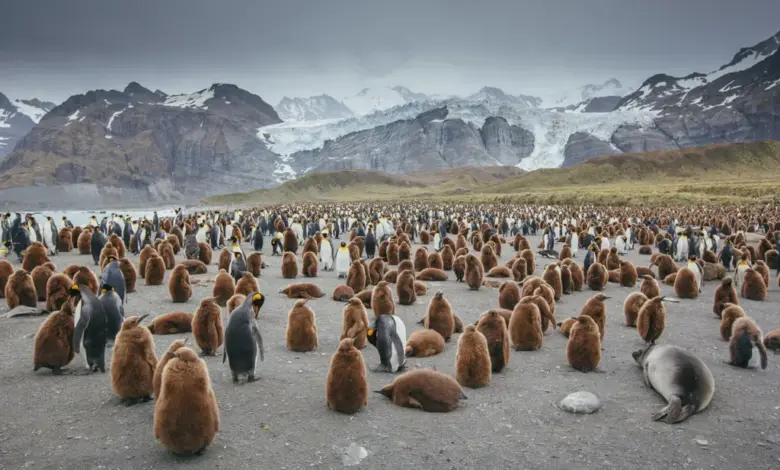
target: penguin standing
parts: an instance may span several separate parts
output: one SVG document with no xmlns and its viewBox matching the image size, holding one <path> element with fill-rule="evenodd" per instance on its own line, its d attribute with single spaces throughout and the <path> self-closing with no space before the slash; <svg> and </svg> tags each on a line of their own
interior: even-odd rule
<svg viewBox="0 0 780 470">
<path fill-rule="evenodd" d="M 106 237 L 102 230 L 96 226 L 91 236 L 90 245 L 90 251 L 96 266 L 99 265 L 100 255 L 101 252 L 106 243 Z"/>
<path fill-rule="evenodd" d="M 74 284 L 68 292 L 76 303 L 74 317 L 73 348 L 76 354 L 80 354 L 83 345 L 85 361 L 88 370 L 105 372 L 105 351 L 108 327 L 106 314 L 101 301 L 92 292 L 88 286 L 84 285 Z"/>
<path fill-rule="evenodd" d="M 591 244 L 586 254 L 584 261 L 584 265 L 583 270 L 586 276 L 590 267 L 596 260 L 596 252 L 598 248 L 595 244 Z"/>
<path fill-rule="evenodd" d="M 223 364 L 228 358 L 233 380 L 237 383 L 239 374 L 247 374 L 247 382 L 255 381 L 255 372 L 257 356 L 263 361 L 264 355 L 263 340 L 256 321 L 260 309 L 264 302 L 264 296 L 259 293 L 253 293 L 248 296 L 241 305 L 230 313 L 225 331 L 225 342 L 223 352 Z"/>
<path fill-rule="evenodd" d="M 338 278 L 342 278 L 346 277 L 352 263 L 348 248 L 346 242 L 342 241 L 339 249 L 336 256 L 335 267 Z"/>
<path fill-rule="evenodd" d="M 126 300 L 126 286 L 125 277 L 119 265 L 117 258 L 113 255 L 109 255 L 107 258 L 108 262 L 101 273 L 101 284 L 104 286 L 110 286 L 112 290 L 116 292 L 120 299 L 122 304 L 124 304 Z"/>
<path fill-rule="evenodd" d="M 135 232 L 131 218 L 127 217 L 124 221 L 124 226 L 123 233 L 122 237 L 126 247 L 130 247 L 130 243 L 131 239 Z"/>
<path fill-rule="evenodd" d="M 54 255 L 58 254 L 58 245 L 57 241 L 58 231 L 55 223 L 52 217 L 48 216 L 46 222 L 42 226 L 42 240 L 44 244 L 47 248 L 47 255 Z"/>
<path fill-rule="evenodd" d="M 246 261 L 241 252 L 233 252 L 233 258 L 230 263 L 229 268 L 229 273 L 236 283 L 242 278 L 244 273 L 248 271 L 247 268 Z"/>
<path fill-rule="evenodd" d="M 114 342 L 116 336 L 121 329 L 124 318 L 124 310 L 122 300 L 118 294 L 112 286 L 108 284 L 104 284 L 101 290 L 101 294 L 99 298 L 106 315 L 107 325 L 107 341 Z"/>
<path fill-rule="evenodd" d="M 320 262 L 323 270 L 328 271 L 333 270 L 333 250 L 327 233 L 322 233 L 322 239 L 320 243 L 320 249 L 319 253 L 320 257 Z"/>
<path fill-rule="evenodd" d="M 719 253 L 718 258 L 726 269 L 726 271 L 730 271 L 734 255 L 733 250 L 733 244 L 731 240 L 727 239 L 721 252 Z"/>
<path fill-rule="evenodd" d="M 215 223 L 211 228 L 211 230 L 209 234 L 211 247 L 213 250 L 217 250 L 220 248 L 221 234 L 219 223 Z"/>
<path fill-rule="evenodd" d="M 262 251 L 264 242 L 263 235 L 263 230 L 259 224 L 255 229 L 253 233 L 253 237 L 252 244 L 254 250 L 259 252 Z"/>
<path fill-rule="evenodd" d="M 380 358 L 380 364 L 373 370 L 376 372 L 388 372 L 393 373 L 405 368 L 405 356 L 406 330 L 404 322 L 397 315 L 385 315 L 383 314 L 373 320 L 372 324 L 367 333 L 368 341 L 378 350 Z"/>
<path fill-rule="evenodd" d="M 687 268 L 691 270 L 694 273 L 696 280 L 698 291 L 701 295 L 702 291 L 701 286 L 702 285 L 703 275 L 700 265 L 696 261 L 696 255 L 691 255 L 687 264 Z"/>
<path fill-rule="evenodd" d="M 368 232 L 365 237 L 364 244 L 366 255 L 368 259 L 372 259 L 374 257 L 376 249 L 376 238 L 371 228 L 369 228 Z"/>
</svg>

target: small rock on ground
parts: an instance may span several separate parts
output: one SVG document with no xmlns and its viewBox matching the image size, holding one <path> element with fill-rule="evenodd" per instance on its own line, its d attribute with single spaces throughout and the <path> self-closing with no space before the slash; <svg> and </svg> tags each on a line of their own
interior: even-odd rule
<svg viewBox="0 0 780 470">
<path fill-rule="evenodd" d="M 585 391 L 579 391 L 566 396 L 560 403 L 560 407 L 566 411 L 578 414 L 590 414 L 595 412 L 601 408 L 601 403 L 597 396 L 592 393 Z"/>
</svg>

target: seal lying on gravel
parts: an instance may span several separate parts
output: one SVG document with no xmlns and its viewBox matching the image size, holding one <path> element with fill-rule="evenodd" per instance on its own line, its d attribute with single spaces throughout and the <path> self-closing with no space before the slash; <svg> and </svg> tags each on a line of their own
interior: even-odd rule
<svg viewBox="0 0 780 470">
<path fill-rule="evenodd" d="M 656 421 L 666 418 L 666 422 L 670 424 L 681 422 L 696 412 L 703 410 L 709 405 L 715 389 L 713 375 L 706 365 L 697 357 L 682 348 L 672 345 L 650 345 L 646 349 L 633 352 L 632 356 L 643 369 L 645 383 L 653 388 L 667 400 L 668 405 L 652 415 L 652 419 Z"/>
</svg>

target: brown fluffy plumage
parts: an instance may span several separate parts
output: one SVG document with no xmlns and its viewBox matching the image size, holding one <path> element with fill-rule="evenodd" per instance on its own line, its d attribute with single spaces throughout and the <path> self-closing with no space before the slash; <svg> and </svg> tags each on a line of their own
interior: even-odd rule
<svg viewBox="0 0 780 470">
<path fill-rule="evenodd" d="M 694 299 L 698 297 L 698 286 L 695 274 L 691 269 L 684 267 L 677 272 L 674 283 L 674 291 L 676 297 L 684 299 Z"/>
<path fill-rule="evenodd" d="M 119 259 L 119 266 L 124 276 L 126 289 L 126 293 L 132 293 L 136 291 L 136 285 L 138 274 L 135 267 L 131 261 L 127 258 Z"/>
<path fill-rule="evenodd" d="M 302 299 L 297 301 L 288 313 L 288 320 L 286 332 L 286 344 L 288 349 L 297 352 L 306 352 L 314 350 L 318 347 L 318 338 L 316 324 L 316 319 L 314 311 L 306 305 L 307 299 Z"/>
<path fill-rule="evenodd" d="M 367 312 L 365 307 L 359 298 L 353 296 L 348 302 L 343 310 L 342 321 L 342 328 L 340 340 L 347 338 L 353 339 L 354 348 L 362 349 L 366 346 L 367 342 L 368 319 Z"/>
<path fill-rule="evenodd" d="M 377 257 L 372 259 L 368 265 L 368 282 L 373 285 L 375 285 L 382 280 L 384 273 L 385 266 L 384 261 L 380 258 Z"/>
<path fill-rule="evenodd" d="M 84 230 L 79 233 L 74 230 L 74 236 L 78 236 L 76 244 L 81 255 L 89 255 L 91 252 L 91 240 L 92 230 Z M 78 235 L 75 234 L 78 233 Z"/>
<path fill-rule="evenodd" d="M 736 290 L 734 287 L 732 277 L 725 277 L 717 287 L 715 290 L 713 302 L 713 313 L 720 318 L 726 303 L 730 303 L 738 306 L 738 299 Z"/>
<path fill-rule="evenodd" d="M 515 281 L 505 281 L 499 289 L 499 297 L 498 301 L 499 307 L 510 310 L 513 310 L 515 306 L 521 299 L 521 292 L 519 287 Z"/>
<path fill-rule="evenodd" d="M 542 279 L 553 288 L 554 292 L 554 300 L 559 300 L 562 296 L 562 282 L 561 277 L 556 264 L 551 264 L 546 266 L 543 274 Z"/>
<path fill-rule="evenodd" d="M 429 329 L 422 329 L 414 332 L 410 335 L 405 348 L 405 355 L 408 357 L 429 357 L 441 353 L 445 348 L 445 340 L 437 331 Z"/>
<path fill-rule="evenodd" d="M 660 295 L 660 288 L 657 281 L 651 276 L 645 275 L 642 280 L 640 284 L 640 292 L 642 293 L 649 299 Z"/>
<path fill-rule="evenodd" d="M 165 262 L 162 257 L 158 255 L 154 255 L 148 259 L 146 263 L 144 279 L 147 286 L 151 286 L 162 285 L 164 279 L 166 267 Z"/>
<path fill-rule="evenodd" d="M 455 379 L 448 375 L 438 371 L 426 369 L 418 369 L 403 373 L 390 384 L 385 386 L 378 392 L 391 400 L 394 404 L 402 407 L 417 408 L 427 412 L 448 412 L 457 408 L 461 398 L 465 398 L 461 387 Z"/>
<path fill-rule="evenodd" d="M 19 269 L 10 276 L 5 287 L 5 295 L 8 308 L 12 309 L 20 305 L 24 306 L 33 307 L 37 307 L 37 294 L 33 280 L 29 273 L 23 269 Z"/>
<path fill-rule="evenodd" d="M 748 268 L 744 273 L 741 288 L 741 296 L 747 299 L 757 301 L 762 301 L 766 300 L 767 287 L 761 274 L 753 268 Z"/>
<path fill-rule="evenodd" d="M 318 273 L 318 259 L 317 255 L 313 252 L 310 251 L 303 254 L 302 263 L 302 274 L 306 277 L 312 278 L 317 277 Z"/>
<path fill-rule="evenodd" d="M 727 341 L 731 338 L 732 332 L 732 326 L 737 319 L 747 316 L 742 308 L 738 304 L 726 303 L 721 313 L 721 321 L 720 332 L 721 338 Z"/>
<path fill-rule="evenodd" d="M 375 287 L 372 292 L 371 299 L 371 308 L 373 311 L 375 318 L 383 314 L 387 314 L 391 315 L 395 314 L 395 305 L 392 292 L 389 285 L 386 281 L 380 281 Z"/>
<path fill-rule="evenodd" d="M 212 296 L 218 305 L 224 307 L 229 298 L 235 294 L 235 288 L 234 279 L 224 270 L 220 270 L 215 279 L 214 285 L 212 289 Z"/>
<path fill-rule="evenodd" d="M 590 289 L 596 291 L 601 291 L 606 287 L 608 280 L 608 273 L 604 265 L 598 263 L 594 263 L 589 268 L 587 274 L 587 284 Z"/>
<path fill-rule="evenodd" d="M 0 259 L 0 297 L 5 297 L 5 289 L 8 281 L 11 276 L 14 272 L 13 264 L 4 259 Z"/>
<path fill-rule="evenodd" d="M 169 279 L 168 287 L 170 296 L 173 302 L 178 303 L 187 302 L 192 295 L 192 288 L 190 284 L 189 272 L 187 270 L 183 265 L 177 265 L 173 270 Z"/>
<path fill-rule="evenodd" d="M 199 250 L 199 261 L 200 261 L 207 265 L 211 264 L 213 257 L 213 252 L 211 248 L 207 243 L 203 242 L 198 242 Z"/>
<path fill-rule="evenodd" d="M 475 325 L 468 325 L 461 336 L 459 337 L 456 355 L 456 380 L 463 386 L 471 388 L 478 388 L 486 386 L 490 383 L 492 373 L 491 362 L 491 358 L 486 337 L 479 331 L 477 330 Z"/>
<path fill-rule="evenodd" d="M 355 294 L 354 290 L 349 286 L 343 284 L 335 287 L 331 298 L 336 301 L 345 302 L 349 301 Z"/>
<path fill-rule="evenodd" d="M 510 341 L 508 329 L 508 322 L 504 316 L 500 315 L 497 309 L 491 309 L 481 315 L 477 324 L 477 329 L 486 339 L 488 349 L 491 363 L 491 368 L 492 372 L 501 372 L 505 366 L 509 363 L 510 355 Z"/>
<path fill-rule="evenodd" d="M 414 258 L 413 262 L 415 271 L 419 272 L 429 267 L 428 260 L 428 250 L 424 247 L 419 247 L 415 252 Z"/>
<path fill-rule="evenodd" d="M 347 414 L 355 413 L 367 405 L 368 387 L 366 377 L 366 369 L 361 352 L 354 347 L 352 338 L 343 338 L 340 343 L 338 348 L 331 358 L 328 376 L 326 382 L 326 401 L 328 408 Z"/>
<path fill-rule="evenodd" d="M 776 355 L 780 350 L 780 329 L 776 329 L 767 333 L 764 337 L 764 344 L 765 348 L 774 351 Z"/>
<path fill-rule="evenodd" d="M 606 306 L 603 301 L 610 298 L 605 295 L 600 293 L 587 300 L 580 313 L 580 316 L 589 316 L 593 318 L 599 328 L 602 342 L 605 336 L 605 331 L 607 312 Z"/>
<path fill-rule="evenodd" d="M 147 326 L 152 334 L 163 335 L 184 333 L 192 331 L 192 324 L 193 316 L 191 313 L 183 312 L 170 312 L 158 316 L 153 319 L 152 323 Z"/>
<path fill-rule="evenodd" d="M 763 343 L 762 332 L 754 320 L 749 317 L 745 316 L 737 319 L 732 326 L 732 332 L 729 344 L 730 359 L 729 364 L 739 367 L 747 368 L 752 357 L 752 351 L 753 347 L 757 347 L 760 357 L 760 364 L 762 369 L 766 369 L 768 361 L 766 350 Z"/>
<path fill-rule="evenodd" d="M 472 254 L 466 255 L 465 280 L 470 290 L 479 290 L 482 286 L 484 278 L 485 269 L 479 258 Z"/>
<path fill-rule="evenodd" d="M 132 316 L 125 319 L 120 330 L 115 339 L 110 370 L 112 389 L 117 396 L 123 401 L 128 400 L 132 403 L 138 400 L 149 401 L 154 392 L 153 381 L 157 361 L 153 336 L 147 328 L 140 325 L 140 322 L 145 316 Z"/>
<path fill-rule="evenodd" d="M 490 270 L 497 266 L 498 260 L 491 245 L 485 244 L 482 248 L 480 252 L 480 260 L 482 264 L 483 268 L 485 272 L 490 272 Z"/>
<path fill-rule="evenodd" d="M 218 407 L 205 362 L 198 357 L 194 351 L 186 347 L 182 347 L 174 353 L 176 357 L 170 359 L 163 369 L 159 398 L 155 401 L 154 418 L 154 435 L 169 451 L 177 453 L 200 453 L 214 440 L 220 424 Z"/>
<path fill-rule="evenodd" d="M 215 356 L 217 349 L 224 343 L 224 331 L 220 307 L 213 297 L 207 297 L 202 300 L 199 306 L 196 310 L 191 323 L 193 336 L 197 345 L 202 351 L 204 355 Z"/>
<path fill-rule="evenodd" d="M 289 298 L 304 299 L 314 299 L 323 297 L 326 295 L 317 285 L 310 283 L 298 283 L 289 285 L 285 288 L 282 289 L 278 292 L 284 294 Z"/>
<path fill-rule="evenodd" d="M 656 253 L 656 257 L 655 260 L 651 260 L 651 266 L 656 266 L 658 270 L 658 275 L 659 279 L 664 279 L 671 274 L 678 272 L 679 268 L 671 256 L 664 254 Z"/>
<path fill-rule="evenodd" d="M 665 307 L 663 301 L 663 297 L 655 297 L 646 301 L 642 306 L 639 311 L 636 323 L 637 332 L 644 341 L 649 344 L 654 344 L 664 331 L 666 323 L 665 322 L 666 316 Z"/>
<path fill-rule="evenodd" d="M 354 291 L 358 292 L 366 288 L 367 282 L 367 274 L 363 265 L 359 260 L 352 261 L 352 263 L 347 273 L 345 284 L 351 287 Z"/>
<path fill-rule="evenodd" d="M 448 278 L 447 274 L 442 270 L 437 268 L 429 267 L 417 274 L 416 278 L 417 280 L 435 282 L 445 282 Z"/>
<path fill-rule="evenodd" d="M 534 291 L 533 295 L 521 297 L 520 302 L 530 302 L 535 304 L 539 309 L 541 317 L 541 326 L 543 334 L 551 326 L 555 328 L 557 323 L 554 314 L 554 308 L 552 308 L 555 304 L 550 304 L 549 302 L 542 293 L 544 289 L 543 287 L 539 287 Z"/>
<path fill-rule="evenodd" d="M 203 261 L 192 259 L 187 260 L 182 260 L 177 267 L 182 266 L 186 269 L 189 274 L 193 275 L 202 274 L 206 274 L 208 271 L 207 265 L 202 262 Z"/>
<path fill-rule="evenodd" d="M 417 296 L 415 286 L 415 277 L 411 270 L 405 270 L 399 274 L 396 284 L 396 291 L 398 299 L 398 303 L 401 305 L 411 305 L 415 303 L 417 299 Z"/>
<path fill-rule="evenodd" d="M 642 306 L 649 298 L 642 292 L 634 292 L 629 295 L 624 302 L 624 306 L 623 307 L 626 326 L 632 327 L 636 327 L 636 323 L 639 312 Z"/>
<path fill-rule="evenodd" d="M 70 363 L 74 356 L 74 351 L 72 345 L 72 340 L 74 328 L 74 319 L 71 305 L 66 303 L 63 309 L 52 313 L 41 325 L 38 329 L 35 338 L 33 355 L 34 371 L 44 367 L 52 370 L 53 374 L 60 374 L 63 367 Z"/>
<path fill-rule="evenodd" d="M 298 270 L 297 257 L 293 252 L 285 251 L 282 257 L 281 269 L 282 277 L 286 279 L 295 279 L 298 274 Z"/>
<path fill-rule="evenodd" d="M 253 276 L 258 277 L 261 275 L 262 265 L 262 257 L 261 253 L 257 252 L 253 252 L 247 257 L 246 261 L 247 265 L 247 269 Z"/>
<path fill-rule="evenodd" d="M 45 246 L 39 242 L 33 242 L 24 252 L 22 264 L 22 269 L 28 272 L 30 272 L 36 267 L 51 261 L 46 254 L 47 250 Z"/>
<path fill-rule="evenodd" d="M 557 325 L 560 331 L 567 339 L 570 335 L 571 330 L 573 326 L 577 321 L 577 317 L 569 318 L 563 322 L 558 323 Z"/>
<path fill-rule="evenodd" d="M 228 315 L 234 310 L 243 304 L 246 299 L 247 295 L 242 294 L 238 293 L 232 296 L 228 301 L 226 305 L 226 310 Z"/>
<path fill-rule="evenodd" d="M 509 326 L 509 333 L 512 346 L 516 351 L 525 350 L 539 350 L 542 346 L 542 340 L 543 334 L 541 326 L 541 314 L 537 305 L 531 302 L 520 302 L 515 307 L 511 316 Z"/>
<path fill-rule="evenodd" d="M 59 310 L 67 301 L 69 296 L 68 292 L 73 283 L 72 279 L 65 274 L 57 273 L 49 278 L 45 287 L 46 297 L 46 310 L 53 312 Z"/>
<path fill-rule="evenodd" d="M 162 373 L 166 364 L 174 357 L 174 353 L 186 345 L 187 338 L 183 339 L 179 339 L 172 342 L 169 346 L 165 354 L 164 354 L 159 358 L 155 368 L 153 380 L 153 397 L 155 401 L 159 398 L 162 381 Z"/>
<path fill-rule="evenodd" d="M 572 323 L 566 348 L 566 354 L 569 364 L 575 369 L 584 372 L 589 372 L 595 370 L 599 365 L 601 358 L 601 348 L 600 331 L 598 326 L 592 318 L 588 316 L 580 315 Z"/>
<path fill-rule="evenodd" d="M 638 279 L 638 275 L 635 266 L 629 261 L 625 260 L 621 260 L 619 265 L 620 273 L 620 285 L 624 287 L 634 287 Z"/>
<path fill-rule="evenodd" d="M 244 272 L 242 276 L 236 284 L 235 293 L 242 294 L 248 296 L 255 292 L 260 292 L 260 287 L 258 282 L 254 276 L 249 272 Z"/>
<path fill-rule="evenodd" d="M 168 241 L 164 241 L 158 246 L 157 250 L 160 256 L 163 258 L 166 270 L 170 270 L 174 268 L 176 264 L 172 245 Z"/>
<path fill-rule="evenodd" d="M 144 278 L 146 271 L 146 265 L 150 257 L 157 254 L 157 251 L 150 245 L 148 245 L 142 249 L 139 256 L 139 267 L 138 271 L 141 277 Z"/>
<path fill-rule="evenodd" d="M 582 290 L 585 282 L 585 278 L 584 273 L 582 267 L 575 263 L 571 263 L 568 267 L 571 274 L 572 282 L 573 286 L 573 290 L 578 292 Z"/>
<path fill-rule="evenodd" d="M 451 306 L 449 302 L 444 296 L 443 292 L 437 291 L 431 301 L 423 321 L 423 327 L 437 331 L 447 342 L 454 333 L 454 319 Z"/>
<path fill-rule="evenodd" d="M 32 271 L 31 275 L 36 292 L 38 301 L 47 301 L 47 291 L 46 287 L 49 280 L 54 274 L 55 270 L 50 268 L 51 264 L 48 263 L 43 265 L 35 267 Z"/>
</svg>

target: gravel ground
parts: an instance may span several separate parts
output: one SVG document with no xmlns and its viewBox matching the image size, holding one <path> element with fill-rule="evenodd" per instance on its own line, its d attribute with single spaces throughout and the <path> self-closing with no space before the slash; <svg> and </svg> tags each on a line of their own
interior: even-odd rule
<svg viewBox="0 0 780 470">
<path fill-rule="evenodd" d="M 0 318 L 0 398 L 2 405 L 0 432 L 0 468 L 177 468 L 337 468 L 349 463 L 344 449 L 361 445 L 368 454 L 359 464 L 365 468 L 407 468 L 423 466 L 438 468 L 503 468 L 658 469 L 681 468 L 766 469 L 780 467 L 780 375 L 774 355 L 767 369 L 740 370 L 722 363 L 727 357 L 727 344 L 719 338 L 719 321 L 710 311 L 715 282 L 706 282 L 700 299 L 667 304 L 667 328 L 659 342 L 672 343 L 691 349 L 712 369 L 717 386 L 710 408 L 678 425 L 651 422 L 650 415 L 665 405 L 663 398 L 645 385 L 630 352 L 644 346 L 635 329 L 623 326 L 622 302 L 633 289 L 608 284 L 608 317 L 601 372 L 585 374 L 571 369 L 565 358 L 566 339 L 557 330 L 546 333 L 541 351 L 511 353 L 510 365 L 483 390 L 464 389 L 468 398 L 459 409 L 447 414 L 433 414 L 397 407 L 378 394 L 370 394 L 368 407 L 352 417 L 328 410 L 325 403 L 325 383 L 330 357 L 338 345 L 343 305 L 326 297 L 308 302 L 317 314 L 320 349 L 303 355 L 285 350 L 286 314 L 295 301 L 276 293 L 290 282 L 280 277 L 280 257 L 266 257 L 268 266 L 259 279 L 261 290 L 267 297 L 260 320 L 266 348 L 265 361 L 258 366 L 259 382 L 234 385 L 221 353 L 206 359 L 221 414 L 221 430 L 203 457 L 176 458 L 153 438 L 153 403 L 124 407 L 112 393 L 108 374 L 52 376 L 48 370 L 32 371 L 33 337 L 43 318 Z M 429 283 L 429 293 L 412 306 L 397 306 L 397 314 L 406 321 L 408 334 L 417 329 L 434 291 L 441 289 L 465 322 L 475 322 L 480 313 L 497 304 L 497 289 L 485 288 L 473 293 L 452 277 L 447 283 Z M 192 277 L 201 281 L 187 305 L 171 303 L 166 286 L 147 287 L 140 282 L 138 292 L 128 296 L 127 315 L 186 310 L 194 311 L 201 298 L 210 295 L 217 266 L 210 266 L 209 274 Z M 750 316 L 767 332 L 780 326 L 779 290 L 774 280 L 766 302 L 740 301 Z M 593 415 L 572 415 L 558 408 L 559 401 L 569 393 L 581 390 L 593 391 L 603 402 L 603 408 Z M 431 367 L 454 375 L 457 334 L 440 356 L 408 360 L 409 369 Z M 577 314 L 592 290 L 565 296 L 557 306 L 558 321 Z M 71 253 L 53 258 L 60 269 L 71 263 L 90 263 L 92 258 Z M 368 372 L 369 389 L 374 390 L 392 381 L 394 375 Z M 341 282 L 329 271 L 315 281 L 328 293 Z M 187 335 L 154 336 L 158 356 L 173 340 Z M 369 369 L 379 363 L 377 351 L 370 345 L 362 351 Z M 627 258 L 639 265 L 647 265 L 650 258 L 631 251 Z M 82 369 L 83 361 L 76 357 L 69 369 Z M 505 244 L 502 261 L 514 255 Z M 662 294 L 673 296 L 672 288 L 662 285 Z M 536 275 L 541 273 L 545 261 L 539 260 Z M 9 310 L 2 301 L 0 315 Z M 531 237 L 533 247 L 540 238 Z"/>
</svg>

